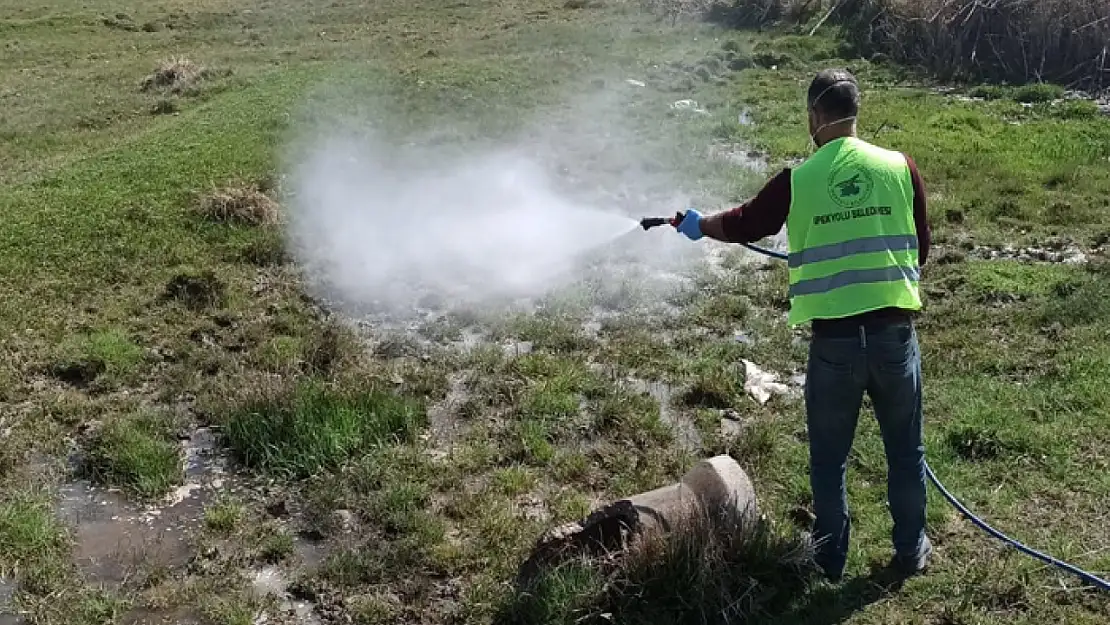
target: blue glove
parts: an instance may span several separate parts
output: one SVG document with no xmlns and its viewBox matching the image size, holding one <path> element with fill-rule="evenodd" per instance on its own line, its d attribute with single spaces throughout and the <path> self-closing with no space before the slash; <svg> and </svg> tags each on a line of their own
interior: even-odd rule
<svg viewBox="0 0 1110 625">
<path fill-rule="evenodd" d="M 700 225 L 703 218 L 702 214 L 694 209 L 689 209 L 684 213 L 686 214 L 677 228 L 678 231 L 686 236 L 691 240 L 696 241 L 703 237 Z"/>
</svg>

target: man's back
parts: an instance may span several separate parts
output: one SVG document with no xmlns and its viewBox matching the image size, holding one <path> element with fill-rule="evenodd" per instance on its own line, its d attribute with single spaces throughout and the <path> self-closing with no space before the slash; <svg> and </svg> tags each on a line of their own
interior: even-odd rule
<svg viewBox="0 0 1110 625">
<path fill-rule="evenodd" d="M 906 158 L 901 153 L 881 148 L 854 137 L 842 137 L 824 144 L 810 159 L 791 172 L 791 201 L 787 221 L 790 252 L 791 324 L 799 324 L 815 319 L 838 319 L 889 307 L 916 310 L 922 307 L 916 286 L 918 275 L 918 245 L 914 212 L 914 185 Z"/>
</svg>

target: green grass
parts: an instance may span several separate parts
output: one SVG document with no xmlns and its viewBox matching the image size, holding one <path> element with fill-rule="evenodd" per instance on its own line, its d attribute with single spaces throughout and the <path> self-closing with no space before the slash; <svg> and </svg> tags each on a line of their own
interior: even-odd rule
<svg viewBox="0 0 1110 625">
<path fill-rule="evenodd" d="M 1064 88 L 1058 85 L 1049 83 L 1038 83 L 1013 87 L 1007 87 L 996 85 L 983 85 L 974 87 L 968 90 L 968 96 L 975 98 L 980 98 L 988 100 L 1009 99 L 1022 103 L 1042 103 L 1062 99 L 1065 94 Z"/>
<path fill-rule="evenodd" d="M 102 386 L 110 386 L 128 382 L 142 363 L 143 349 L 121 330 L 107 330 L 70 337 L 59 346 L 57 357 L 49 368 L 50 374 L 58 379 L 71 384 L 78 385 L 98 384 Z"/>
<path fill-rule="evenodd" d="M 357 622 L 671 622 L 892 623 L 1100 623 L 1110 617 L 1100 596 L 1068 589 L 1073 580 L 1007 550 L 963 521 L 931 490 L 928 528 L 939 551 L 931 574 L 892 588 L 870 573 L 890 555 L 884 455 L 875 422 L 865 411 L 848 471 L 854 533 L 847 580 L 839 586 L 812 583 L 789 519 L 809 505 L 804 409 L 795 398 L 759 404 L 743 390 L 743 358 L 785 378 L 805 370 L 806 336 L 784 327 L 786 267 L 749 265 L 738 249 L 713 272 L 679 267 L 681 290 L 656 289 L 656 275 L 583 280 L 543 299 L 537 312 L 504 316 L 466 311 L 418 324 L 430 344 L 350 330 L 310 298 L 278 227 L 211 218 L 213 189 L 256 188 L 275 196 L 288 144 L 322 102 L 380 127 L 390 140 L 432 137 L 447 154 L 537 132 L 588 136 L 562 157 L 612 188 L 595 196 L 590 183 L 570 183 L 571 192 L 647 215 L 672 211 L 671 200 L 711 211 L 740 203 L 778 166 L 808 154 L 803 93 L 815 70 L 849 65 L 865 83 L 862 136 L 913 155 L 927 182 L 937 261 L 925 267 L 926 310 L 921 319 L 929 462 L 949 488 L 1003 532 L 1094 571 L 1108 570 L 1104 494 L 1110 491 L 1105 423 L 1109 303 L 1104 259 L 1083 266 L 977 259 L 975 245 L 1045 246 L 1055 238 L 1089 250 L 1110 233 L 1110 123 L 1090 101 L 1058 101 L 1058 86 L 983 87 L 943 96 L 910 70 L 846 57 L 830 24 L 813 37 L 723 30 L 701 22 L 662 20 L 617 0 L 570 8 L 561 0 L 504 3 L 378 2 L 57 2 L 46 8 L 0 0 L 0 138 L 0 326 L 13 329 L 2 342 L 0 441 L 0 572 L 21 582 L 19 600 L 35 623 L 128 622 L 132 608 L 170 614 L 177 605 L 195 606 L 213 623 L 250 623 L 261 608 L 237 576 L 270 562 L 294 571 L 302 588 L 336 619 Z M 68 439 L 77 438 L 88 475 L 137 499 L 155 498 L 181 482 L 180 432 L 201 423 L 217 429 L 237 472 L 224 476 L 236 498 L 217 498 L 196 514 L 210 535 L 196 547 L 198 567 L 156 586 L 104 592 L 72 571 L 69 534 L 37 487 L 67 479 L 43 468 L 43 456 L 61 462 Z M 544 528 L 581 517 L 603 502 L 675 482 L 697 458 L 729 452 L 750 472 L 769 523 L 763 535 L 688 533 L 613 562 L 578 562 L 551 572 L 523 595 L 508 583 Z M 181 56 L 211 71 L 183 88 L 140 88 L 162 63 Z M 759 174 L 707 155 L 709 144 L 760 149 L 772 167 Z M 464 397 L 440 418 L 458 430 L 443 443 L 426 414 L 456 386 Z M 628 376 L 668 384 L 669 403 L 635 391 Z M 300 564 L 304 540 L 318 541 L 327 554 L 318 571 Z M 613 115 L 569 106 L 568 93 L 598 98 Z M 480 347 L 462 354 L 452 346 L 466 332 L 485 333 Z M 735 437 L 722 433 L 723 409 L 741 421 Z M 669 106 L 689 97 L 707 110 L 705 116 Z M 596 262 L 602 267 L 638 254 L 622 248 Z M 281 515 L 261 503 L 272 495 L 291 502 Z M 531 344 L 511 354 L 492 342 Z M 674 304 L 673 318 L 647 306 Z"/>
<path fill-rule="evenodd" d="M 46 493 L 31 489 L 8 494 L 0 503 L 0 574 L 7 583 L 16 583 L 16 590 L 5 610 L 5 615 L 15 611 L 31 614 L 41 623 L 72 623 L 76 625 L 92 625 L 120 618 L 129 608 L 128 601 L 109 589 L 95 589 L 83 587 L 80 573 L 70 560 L 75 545 L 63 523 L 56 517 L 52 502 Z"/>
<path fill-rule="evenodd" d="M 244 464 L 276 475 L 297 478 L 307 477 L 321 470 L 334 469 L 356 454 L 378 445 L 410 440 L 423 422 L 424 412 L 411 401 L 388 392 L 361 389 L 337 390 L 309 382 L 295 388 L 290 394 L 265 398 L 234 408 L 228 416 L 225 430 L 229 446 Z"/>
<path fill-rule="evenodd" d="M 139 414 L 125 416 L 111 420 L 95 433 L 86 448 L 81 470 L 94 480 L 105 485 L 122 488 L 140 498 L 149 499 L 164 495 L 172 488 L 182 483 L 184 475 L 180 448 L 165 418 L 159 415 Z"/>
<path fill-rule="evenodd" d="M 238 527 L 243 520 L 244 514 L 244 507 L 236 501 L 224 500 L 215 503 L 206 509 L 204 520 L 206 527 L 224 534 L 230 533 Z"/>
<path fill-rule="evenodd" d="M 737 618 L 749 623 L 781 612 L 815 573 L 810 545 L 765 525 L 754 528 L 749 523 L 730 516 L 716 518 L 704 513 L 696 513 L 665 539 L 653 534 L 610 564 L 571 560 L 545 570 L 521 588 L 497 622 L 559 624 L 604 622 L 618 614 L 622 622 L 640 624 L 727 622 Z"/>
<path fill-rule="evenodd" d="M 254 622 L 259 609 L 258 602 L 248 597 L 235 595 L 228 597 L 220 597 L 205 605 L 203 611 L 209 621 L 222 625 L 248 625 Z"/>
<path fill-rule="evenodd" d="M 52 516 L 49 501 L 43 497 L 29 493 L 17 493 L 5 501 L 0 510 L 0 552 L 1 559 L 0 575 L 7 577 L 33 567 L 37 562 L 47 562 L 65 555 L 69 546 L 59 531 L 58 523 Z"/>
<path fill-rule="evenodd" d="M 526 591 L 521 593 L 515 604 L 508 609 L 508 615 L 502 619 L 507 623 L 534 623 L 538 625 L 552 625 L 577 622 L 595 613 L 590 609 L 591 600 L 603 582 L 596 570 L 587 563 L 570 562 L 562 565 L 546 573 Z"/>
</svg>

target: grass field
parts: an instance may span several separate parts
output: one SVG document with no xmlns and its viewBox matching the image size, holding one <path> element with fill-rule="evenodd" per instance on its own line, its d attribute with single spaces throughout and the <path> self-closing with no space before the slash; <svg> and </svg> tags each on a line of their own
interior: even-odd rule
<svg viewBox="0 0 1110 625">
<path fill-rule="evenodd" d="M 890 556 L 883 449 L 873 420 L 863 417 L 848 473 L 854 541 L 845 583 L 816 582 L 795 523 L 809 507 L 804 411 L 795 392 L 760 403 L 744 388 L 746 359 L 798 390 L 807 336 L 785 326 L 786 268 L 721 245 L 703 257 L 671 233 L 684 261 L 669 277 L 629 270 L 626 278 L 564 285 L 524 312 L 451 312 L 391 325 L 381 318 L 349 319 L 315 293 L 284 244 L 281 182 L 289 145 L 305 129 L 309 101 L 338 103 L 346 115 L 384 118 L 387 134 L 439 142 L 445 152 L 535 134 L 569 148 L 544 164 L 583 176 L 576 190 L 638 216 L 673 211 L 676 193 L 709 211 L 740 203 L 777 167 L 808 154 L 803 94 L 814 71 L 832 65 L 852 68 L 866 85 L 861 136 L 914 155 L 927 182 L 936 248 L 924 272 L 927 307 L 919 324 L 924 355 L 928 460 L 938 475 L 970 508 L 1013 537 L 1105 577 L 1110 574 L 1110 436 L 1107 432 L 1110 298 L 1110 116 L 1053 86 L 943 88 L 905 68 L 849 57 L 830 24 L 815 34 L 731 31 L 696 20 L 662 18 L 633 2 L 544 0 L 461 1 L 56 0 L 48 5 L 0 2 L 0 623 L 272 623 L 1103 623 L 1110 619 L 1110 598 L 997 543 L 965 521 L 931 488 L 928 529 L 938 552 L 929 574 L 893 588 L 872 571 Z M 518 567 L 545 528 L 581 517 L 607 501 L 675 482 L 698 458 L 731 453 L 755 481 L 768 532 L 749 542 L 691 536 L 615 568 L 572 563 L 522 595 L 511 586 Z"/>
</svg>

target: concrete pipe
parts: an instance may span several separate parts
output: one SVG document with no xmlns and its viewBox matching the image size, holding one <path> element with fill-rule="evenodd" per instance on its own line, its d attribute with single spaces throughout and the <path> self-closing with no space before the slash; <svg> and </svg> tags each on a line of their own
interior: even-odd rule
<svg viewBox="0 0 1110 625">
<path fill-rule="evenodd" d="M 627 498 L 638 515 L 642 531 L 654 529 L 669 531 L 673 525 L 687 515 L 703 513 L 713 518 L 726 519 L 730 522 L 749 522 L 758 517 L 758 508 L 754 488 L 748 476 L 734 459 L 725 454 L 697 462 L 677 483 Z"/>
<path fill-rule="evenodd" d="M 734 459 L 724 454 L 697 463 L 676 483 L 616 501 L 592 513 L 584 519 L 548 530 L 537 542 L 531 556 L 521 567 L 517 584 L 525 584 L 544 566 L 555 561 L 578 556 L 595 556 L 625 549 L 631 537 L 651 532 L 668 532 L 692 515 L 704 514 L 714 521 L 750 525 L 758 519 L 758 506 L 753 486 L 748 476 Z"/>
</svg>

